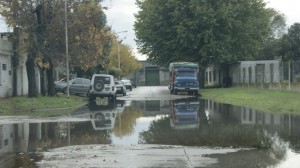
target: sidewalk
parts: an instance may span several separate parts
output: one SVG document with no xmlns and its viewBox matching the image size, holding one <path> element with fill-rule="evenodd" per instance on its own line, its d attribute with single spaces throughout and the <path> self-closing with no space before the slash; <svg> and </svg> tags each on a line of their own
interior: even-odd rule
<svg viewBox="0 0 300 168">
<path fill-rule="evenodd" d="M 208 157 L 203 157 L 210 154 L 223 153 L 223 154 L 227 153 L 236 152 L 242 149 L 223 148 L 225 149 L 214 149 L 208 148 L 175 146 L 165 145 L 132 145 L 128 146 L 120 145 L 84 145 L 82 146 L 72 146 L 55 149 L 42 153 L 44 155 L 44 159 L 37 164 L 41 167 L 54 167 L 67 168 L 92 167 L 96 168 L 100 167 L 111 168 L 130 168 L 128 167 L 141 168 L 151 167 L 160 168 L 183 168 L 206 167 L 211 164 L 216 163 L 216 159 Z"/>
</svg>

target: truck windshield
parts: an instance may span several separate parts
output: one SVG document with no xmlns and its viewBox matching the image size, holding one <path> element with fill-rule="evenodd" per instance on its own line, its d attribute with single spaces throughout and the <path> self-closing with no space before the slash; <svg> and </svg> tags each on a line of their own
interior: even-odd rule
<svg viewBox="0 0 300 168">
<path fill-rule="evenodd" d="M 196 76 L 194 72 L 177 72 L 176 76 L 179 77 L 195 77 Z"/>
</svg>

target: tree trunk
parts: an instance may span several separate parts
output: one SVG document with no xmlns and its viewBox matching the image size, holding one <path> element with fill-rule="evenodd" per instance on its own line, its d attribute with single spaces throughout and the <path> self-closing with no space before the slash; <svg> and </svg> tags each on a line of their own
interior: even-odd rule
<svg viewBox="0 0 300 168">
<path fill-rule="evenodd" d="M 42 96 L 46 96 L 45 80 L 45 72 L 44 68 L 39 68 L 40 75 L 41 89 L 41 94 Z"/>
<path fill-rule="evenodd" d="M 36 82 L 35 75 L 35 70 L 34 57 L 34 53 L 31 52 L 31 54 L 29 54 L 27 59 L 26 62 L 26 66 L 28 81 L 28 97 L 37 97 L 38 95 Z"/>
<path fill-rule="evenodd" d="M 48 90 L 48 96 L 54 96 L 56 95 L 55 91 L 54 80 L 54 70 L 52 61 L 49 57 L 48 61 L 49 63 L 49 68 L 47 70 L 47 74 L 48 88 L 47 86 Z"/>
</svg>

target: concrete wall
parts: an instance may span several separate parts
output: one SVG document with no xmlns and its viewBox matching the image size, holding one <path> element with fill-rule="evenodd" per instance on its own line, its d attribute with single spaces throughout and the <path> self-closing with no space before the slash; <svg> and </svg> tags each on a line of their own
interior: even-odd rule
<svg viewBox="0 0 300 168">
<path fill-rule="evenodd" d="M 11 40 L 7 40 L 12 36 L 13 36 L 13 33 L 0 33 L 1 34 L 0 43 L 0 98 L 12 96 L 14 87 L 13 86 L 15 81 L 15 92 L 17 96 L 21 96 L 29 94 L 28 93 L 28 80 L 27 76 L 26 65 L 25 65 L 27 57 L 26 58 L 26 53 L 24 53 L 22 47 L 24 46 L 24 42 L 22 32 L 17 32 L 18 34 L 18 44 L 16 47 L 16 51 L 14 54 L 13 47 L 13 43 Z M 14 68 L 13 66 L 13 56 L 16 55 L 17 59 L 17 66 L 16 64 Z M 37 79 L 37 83 L 39 87 L 39 82 Z"/>
<path fill-rule="evenodd" d="M 240 62 L 240 80 L 239 82 L 237 81 L 236 83 L 261 83 L 258 81 L 264 81 L 264 83 L 279 83 L 281 80 L 280 61 L 278 60 L 266 60 L 264 61 L 244 61 Z"/>
<path fill-rule="evenodd" d="M 281 64 L 279 60 L 265 60 L 261 61 L 243 61 L 228 65 L 229 67 L 228 71 L 233 84 L 243 84 L 248 83 L 246 84 L 268 83 L 279 83 L 281 80 Z M 222 79 L 227 76 L 226 75 L 226 69 L 223 68 L 219 65 L 210 65 L 206 70 L 206 81 L 209 86 L 216 86 L 222 84 Z"/>
<path fill-rule="evenodd" d="M 12 74 L 11 59 L 13 54 L 12 43 L 6 39 L 0 38 L 0 98 L 11 96 L 12 96 Z"/>
</svg>

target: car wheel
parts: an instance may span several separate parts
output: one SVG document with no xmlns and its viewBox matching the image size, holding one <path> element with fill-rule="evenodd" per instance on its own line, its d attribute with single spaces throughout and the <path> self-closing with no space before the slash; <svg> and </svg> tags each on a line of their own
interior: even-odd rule
<svg viewBox="0 0 300 168">
<path fill-rule="evenodd" d="M 130 87 L 130 91 L 132 91 L 132 87 Z"/>
<path fill-rule="evenodd" d="M 94 89 L 97 91 L 102 91 L 104 88 L 104 83 L 101 81 L 95 81 L 94 85 Z"/>
<path fill-rule="evenodd" d="M 126 92 L 123 92 L 123 96 L 126 96 Z"/>
<path fill-rule="evenodd" d="M 63 93 L 66 94 L 67 94 L 67 88 L 66 86 L 63 90 Z"/>
</svg>

